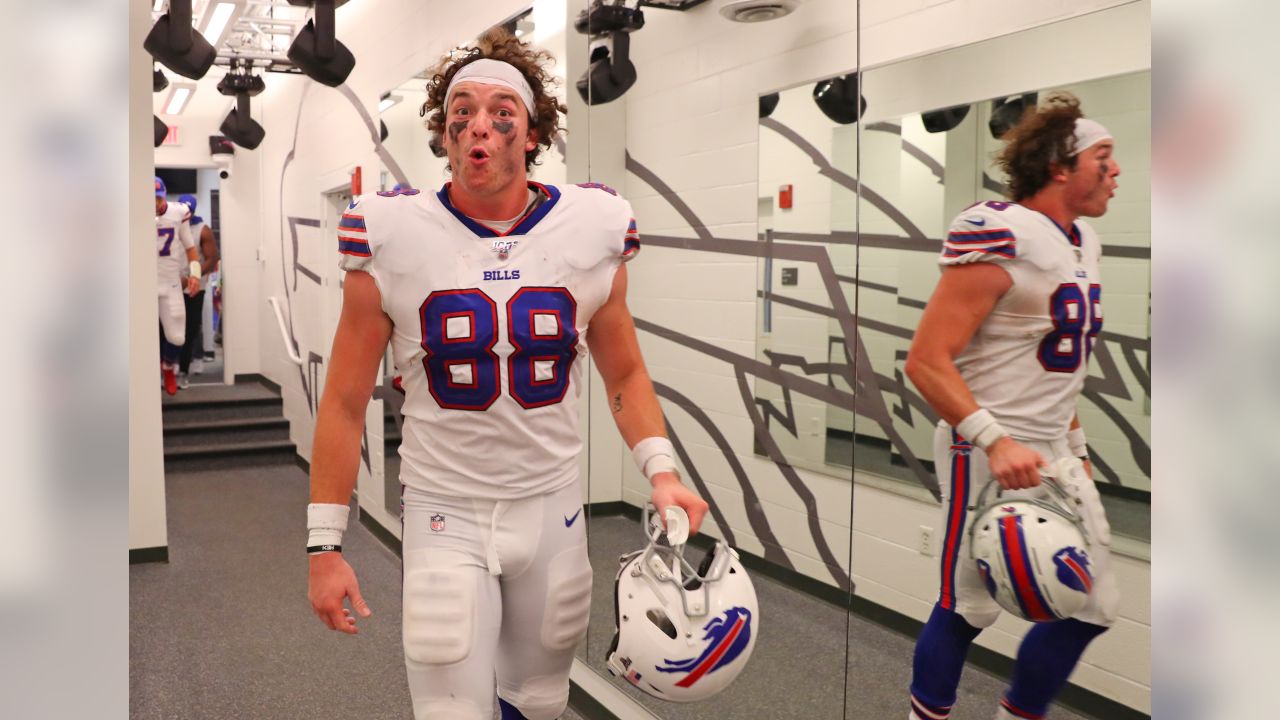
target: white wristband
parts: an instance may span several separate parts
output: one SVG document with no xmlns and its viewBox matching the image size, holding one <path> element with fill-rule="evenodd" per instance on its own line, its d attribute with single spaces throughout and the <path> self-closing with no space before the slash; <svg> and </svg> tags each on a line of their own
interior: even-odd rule
<svg viewBox="0 0 1280 720">
<path fill-rule="evenodd" d="M 675 453 L 672 443 L 666 437 L 654 436 L 639 441 L 631 450 L 635 463 L 645 477 L 651 481 L 656 474 L 664 472 L 676 472 Z"/>
<path fill-rule="evenodd" d="M 347 528 L 350 509 L 348 505 L 325 503 L 312 503 L 307 506 L 307 525 L 309 532 L 307 547 L 328 546 L 341 546 L 343 534 Z"/>
<path fill-rule="evenodd" d="M 199 261 L 194 260 L 189 262 L 189 272 L 190 276 L 196 279 L 200 279 L 202 275 Z"/>
<path fill-rule="evenodd" d="M 1078 427 L 1069 431 L 1066 437 L 1068 443 L 1071 456 L 1078 458 L 1086 458 L 1088 454 L 1088 448 L 1085 434 L 1082 427 Z"/>
<path fill-rule="evenodd" d="M 968 416 L 956 426 L 956 432 L 976 446 L 985 451 L 994 443 L 1008 434 L 999 424 L 988 410 L 981 408 Z"/>
</svg>

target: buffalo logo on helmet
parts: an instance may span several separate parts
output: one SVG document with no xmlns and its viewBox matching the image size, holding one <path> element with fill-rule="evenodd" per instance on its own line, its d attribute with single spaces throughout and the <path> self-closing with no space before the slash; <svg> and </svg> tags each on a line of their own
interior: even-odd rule
<svg viewBox="0 0 1280 720">
<path fill-rule="evenodd" d="M 654 668 L 660 673 L 688 673 L 685 677 L 676 683 L 677 687 L 691 687 L 705 675 L 732 663 L 748 646 L 750 641 L 752 616 L 748 609 L 741 607 L 733 607 L 709 621 L 703 628 L 705 633 L 702 639 L 706 645 L 697 657 L 677 661 L 665 660 L 666 665 Z"/>
<path fill-rule="evenodd" d="M 991 574 L 991 569 L 989 563 L 979 558 L 976 562 L 981 580 L 988 591 L 993 597 L 997 594 L 997 588 L 995 582 Z"/>
<path fill-rule="evenodd" d="M 1053 557 L 1056 568 L 1057 578 L 1062 584 L 1079 592 L 1089 593 L 1092 586 L 1092 575 L 1089 567 L 1090 563 L 1087 552 L 1073 546 L 1068 546 L 1059 550 Z"/>
</svg>

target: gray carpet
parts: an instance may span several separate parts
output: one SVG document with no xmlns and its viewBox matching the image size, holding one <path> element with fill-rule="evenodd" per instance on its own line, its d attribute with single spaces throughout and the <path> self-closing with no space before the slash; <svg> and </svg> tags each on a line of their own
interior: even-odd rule
<svg viewBox="0 0 1280 720">
<path fill-rule="evenodd" d="M 398 558 L 356 522 L 344 538 L 344 547 L 375 616 L 359 620 L 360 634 L 353 637 L 330 632 L 313 616 L 306 597 L 307 565 L 304 551 L 307 477 L 292 465 L 219 472 L 174 474 L 167 478 L 170 563 L 137 564 L 130 567 L 130 717 L 136 720 L 326 719 L 355 717 L 372 719 L 412 717 L 400 640 L 400 571 Z M 572 710 L 564 716 L 568 720 L 581 720 Z"/>
<path fill-rule="evenodd" d="M 619 680 L 614 683 L 658 716 L 675 720 L 716 720 L 744 718 L 899 720 L 906 717 L 914 639 L 867 621 L 768 578 L 753 573 L 761 621 L 760 632 L 751 662 L 731 687 L 709 703 L 676 706 L 654 699 Z M 592 615 L 585 657 L 589 667 L 607 675 L 604 662 L 614 629 L 613 581 L 619 555 L 638 548 L 643 541 L 637 520 L 619 516 L 589 518 L 590 553 L 595 572 Z M 990 720 L 1006 684 L 976 667 L 966 668 L 952 720 Z M 1060 708 L 1048 713 L 1051 720 L 1083 720 L 1082 716 Z M 850 639 L 848 694 L 841 693 L 846 684 L 846 636 Z M 702 551 L 691 550 L 695 559 Z"/>
<path fill-rule="evenodd" d="M 361 633 L 353 638 L 330 632 L 312 614 L 306 599 L 306 560 L 302 550 L 307 478 L 292 465 L 172 475 L 167 480 L 170 563 L 131 565 L 131 718 L 139 720 L 195 719 L 411 718 L 400 643 L 400 574 L 398 558 L 357 523 L 343 543 L 375 616 L 360 621 Z M 904 717 L 913 641 L 778 583 L 756 574 L 762 624 L 754 658 L 733 686 L 713 702 L 675 707 L 653 699 L 622 683 L 615 683 L 660 717 L 681 720 L 753 718 L 891 720 Z M 580 656 L 600 673 L 613 629 L 612 586 L 618 555 L 639 545 L 638 522 L 615 516 L 590 518 L 592 562 L 596 569 L 591 630 Z M 968 668 L 954 716 L 955 720 L 989 720 L 1004 683 L 980 670 Z M 852 639 L 846 712 L 846 635 Z M 1081 716 L 1056 708 L 1049 718 L 1071 720 Z M 580 719 L 571 709 L 565 719 Z"/>
</svg>

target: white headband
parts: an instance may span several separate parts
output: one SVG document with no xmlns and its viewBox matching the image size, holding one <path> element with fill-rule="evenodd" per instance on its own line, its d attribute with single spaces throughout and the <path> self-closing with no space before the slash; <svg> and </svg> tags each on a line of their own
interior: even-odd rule
<svg viewBox="0 0 1280 720">
<path fill-rule="evenodd" d="M 1106 128 L 1098 122 L 1087 118 L 1079 118 L 1075 124 L 1074 133 L 1075 145 L 1069 156 L 1076 156 L 1093 146 L 1105 140 L 1113 140 L 1112 136 Z"/>
<path fill-rule="evenodd" d="M 522 73 L 509 63 L 485 58 L 467 64 L 455 74 L 447 89 L 445 101 L 446 112 L 455 87 L 462 82 L 472 82 L 507 87 L 516 93 L 522 100 L 531 118 L 536 119 L 536 113 L 532 90 Z"/>
</svg>

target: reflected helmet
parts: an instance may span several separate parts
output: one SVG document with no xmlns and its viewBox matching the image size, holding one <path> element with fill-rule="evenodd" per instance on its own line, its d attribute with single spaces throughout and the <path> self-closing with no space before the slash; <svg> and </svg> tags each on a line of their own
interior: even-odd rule
<svg viewBox="0 0 1280 720">
<path fill-rule="evenodd" d="M 1003 497 L 995 481 L 989 482 L 979 494 L 971 528 L 970 554 L 989 593 L 1004 610 L 1034 622 L 1050 622 L 1070 617 L 1083 609 L 1094 582 L 1083 521 L 1075 508 L 1076 500 L 1063 490 L 1057 479 L 1065 473 L 1085 472 L 1077 458 L 1066 458 L 1057 462 L 1042 478 L 1044 493 L 1039 497 Z M 995 499 L 987 499 L 993 486 L 997 487 Z"/>
<path fill-rule="evenodd" d="M 741 673 L 751 655 L 758 635 L 758 605 L 754 588 L 735 551 L 722 541 L 705 554 L 696 570 L 683 557 L 690 522 L 681 508 L 668 508 L 666 531 L 649 505 L 644 510 L 645 548 L 622 556 L 615 583 L 615 611 L 616 631 L 606 660 L 610 673 L 624 678 L 644 692 L 661 699 L 676 702 L 702 701 L 724 690 Z"/>
</svg>

